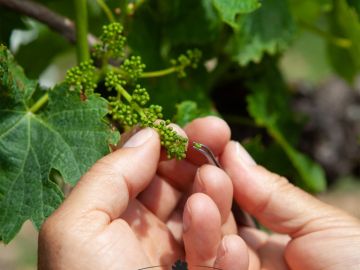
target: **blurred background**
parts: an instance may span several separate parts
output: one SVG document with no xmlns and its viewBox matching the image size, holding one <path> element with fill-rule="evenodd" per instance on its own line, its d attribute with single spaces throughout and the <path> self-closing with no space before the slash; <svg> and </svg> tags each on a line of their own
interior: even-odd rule
<svg viewBox="0 0 360 270">
<path fill-rule="evenodd" d="M 152 0 L 111 0 L 105 2 L 118 20 L 124 24 L 130 52 L 141 56 L 148 70 L 157 70 L 168 67 L 170 60 L 188 49 L 199 48 L 203 53 L 202 63 L 197 70 L 188 70 L 188 76 L 182 79 L 174 75 L 142 82 L 150 93 L 153 102 L 163 106 L 166 116 L 183 125 L 197 117 L 212 114 L 222 116 L 231 126 L 233 139 L 241 141 L 254 157 L 257 162 L 278 173 L 286 176 L 297 185 L 326 202 L 341 208 L 360 218 L 360 5 L 360 0 L 292 0 L 246 1 L 253 5 L 229 4 L 244 2 L 225 0 L 176 0 L 172 1 Z M 0 0 L 0 41 L 9 47 L 30 78 L 38 79 L 42 88 L 50 88 L 63 79 L 67 69 L 76 65 L 75 47 L 67 39 L 32 16 L 25 16 L 21 8 L 9 7 L 13 0 Z M 0 270 L 36 269 L 36 252 L 37 233 L 30 222 L 26 222 L 21 231 L 9 245 L 0 244 Z M 108 20 L 97 0 L 88 0 L 90 31 L 95 37 L 100 34 L 101 28 Z M 38 0 L 35 2 L 74 21 L 73 1 Z"/>
</svg>

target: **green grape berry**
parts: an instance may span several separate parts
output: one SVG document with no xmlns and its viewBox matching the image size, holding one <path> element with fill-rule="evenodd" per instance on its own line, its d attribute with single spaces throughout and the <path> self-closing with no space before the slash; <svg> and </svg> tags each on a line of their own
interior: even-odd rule
<svg viewBox="0 0 360 270">
<path fill-rule="evenodd" d="M 158 123 L 153 124 L 152 127 L 156 129 L 160 136 L 161 144 L 166 150 L 167 152 L 167 157 L 170 159 L 175 158 L 179 160 L 185 158 L 186 156 L 187 144 L 188 140 L 185 138 L 176 133 L 171 126 L 167 126 L 171 123 L 168 119 L 167 121 L 161 121 Z"/>
<path fill-rule="evenodd" d="M 113 100 L 109 102 L 109 112 L 114 120 L 118 121 L 124 125 L 130 127 L 135 125 L 139 123 L 139 116 L 130 105 L 125 104 L 119 100 L 114 100 L 113 98 Z"/>
<path fill-rule="evenodd" d="M 143 71 L 146 67 L 146 66 L 142 61 L 140 56 L 132 56 L 129 58 L 124 60 L 123 64 L 122 65 L 123 70 L 125 71 L 132 80 L 137 80 L 142 75 Z"/>
<path fill-rule="evenodd" d="M 110 90 L 114 88 L 116 88 L 117 85 L 125 85 L 126 83 L 126 81 L 122 78 L 121 74 L 118 73 L 112 70 L 111 70 L 107 72 L 105 76 L 105 86 L 106 86 L 108 90 Z"/>
<path fill-rule="evenodd" d="M 149 102 L 150 98 L 149 94 L 148 93 L 145 88 L 141 88 L 141 86 L 140 85 L 136 85 L 136 87 L 134 91 L 133 92 L 132 96 L 132 100 L 138 103 L 139 105 L 143 106 L 147 104 Z"/>
<path fill-rule="evenodd" d="M 94 77 L 95 79 L 95 66 L 94 68 L 93 63 L 90 59 L 89 61 L 83 62 L 67 71 L 65 79 L 66 83 L 70 85 L 70 89 L 77 89 L 84 93 L 88 95 L 94 92 L 94 90 L 97 86 Z"/>
<path fill-rule="evenodd" d="M 129 57 L 125 56 L 125 46 L 126 39 L 123 35 L 123 28 L 120 23 L 115 22 L 103 27 L 103 32 L 100 37 L 100 42 L 93 47 L 93 56 L 97 58 L 103 65 L 97 73 L 92 61 L 83 62 L 78 66 L 71 68 L 67 73 L 66 80 L 70 88 L 79 89 L 86 94 L 93 93 L 97 85 L 95 80 L 104 79 L 105 86 L 109 91 L 116 90 L 117 95 L 113 97 L 108 97 L 108 111 L 113 120 L 119 123 L 125 130 L 136 125 L 154 128 L 160 136 L 161 144 L 166 150 L 169 159 L 173 158 L 182 159 L 186 157 L 187 143 L 187 139 L 177 134 L 170 125 L 170 120 L 163 121 L 163 117 L 162 107 L 158 105 L 152 104 L 148 105 L 150 98 L 148 91 L 140 85 L 136 84 L 132 92 L 128 93 L 129 86 L 133 86 L 138 79 L 142 77 L 145 67 L 140 56 L 133 56 Z M 185 69 L 189 67 L 196 68 L 202 53 L 198 50 L 189 50 L 184 54 L 180 55 L 177 59 L 171 62 L 176 67 L 174 70 L 178 72 L 179 77 L 186 76 Z M 122 62 L 118 67 L 109 64 L 109 59 L 116 60 L 111 63 Z"/>
<path fill-rule="evenodd" d="M 124 56 L 124 51 L 126 39 L 123 35 L 123 28 L 121 24 L 116 22 L 111 23 L 111 24 L 103 26 L 103 31 L 100 37 L 100 43 L 94 46 L 94 51 L 93 53 L 94 57 L 101 58 L 105 57 L 110 58 L 120 58 Z"/>
</svg>

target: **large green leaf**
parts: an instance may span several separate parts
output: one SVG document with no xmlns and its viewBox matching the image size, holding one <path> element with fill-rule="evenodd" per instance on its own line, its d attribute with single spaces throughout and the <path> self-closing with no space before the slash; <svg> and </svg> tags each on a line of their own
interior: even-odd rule
<svg viewBox="0 0 360 270">
<path fill-rule="evenodd" d="M 228 24 L 235 29 L 236 29 L 240 26 L 237 24 L 237 17 L 238 15 L 250 13 L 260 7 L 260 4 L 258 0 L 241 0 L 243 1 L 235 0 L 212 0 L 213 4 L 216 8 L 220 14 L 221 17 L 224 22 Z"/>
<path fill-rule="evenodd" d="M 233 60 L 238 62 L 241 65 L 246 65 L 250 62 L 259 62 L 265 53 L 273 55 L 282 51 L 287 48 L 294 36 L 295 30 L 295 25 L 286 0 L 267 0 L 262 2 L 262 7 L 250 14 L 244 16 L 239 19 L 240 29 L 230 40 L 227 49 L 228 53 L 232 56 Z"/>
<path fill-rule="evenodd" d="M 333 66 L 338 73 L 351 82 L 360 70 L 360 18 L 354 7 L 348 5 L 346 0 L 335 0 L 333 10 L 328 17 L 330 22 L 331 30 L 334 36 L 336 36 L 348 39 L 352 44 L 348 47 L 344 48 L 332 43 L 329 43 L 329 55 L 332 62 Z"/>
<path fill-rule="evenodd" d="M 0 181 L 0 236 L 6 244 L 14 237 L 21 227 L 24 221 L 31 219 L 38 228 L 47 216 L 61 203 L 63 196 L 57 185 L 48 178 L 52 169 L 57 170 L 68 184 L 75 184 L 86 170 L 98 159 L 109 152 L 108 143 L 114 143 L 118 136 L 112 132 L 109 125 L 104 121 L 104 117 L 107 113 L 107 102 L 102 98 L 96 95 L 91 95 L 85 100 L 81 100 L 80 95 L 74 91 L 69 91 L 66 85 L 61 85 L 48 92 L 49 101 L 47 107 L 39 113 L 34 113 L 34 100 L 41 94 L 37 88 L 36 82 L 26 78 L 21 68 L 14 62 L 12 57 L 5 47 L 1 46 L 0 51 Z"/>
</svg>

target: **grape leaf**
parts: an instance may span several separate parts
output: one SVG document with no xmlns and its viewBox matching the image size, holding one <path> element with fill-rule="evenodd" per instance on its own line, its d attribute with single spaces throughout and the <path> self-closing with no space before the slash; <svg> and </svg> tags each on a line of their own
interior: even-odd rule
<svg viewBox="0 0 360 270">
<path fill-rule="evenodd" d="M 118 138 L 118 134 L 111 131 L 110 126 L 104 121 L 104 117 L 107 113 L 107 102 L 102 98 L 96 95 L 89 96 L 86 100 L 82 101 L 78 92 L 69 91 L 67 86 L 63 84 L 56 87 L 48 92 L 49 99 L 47 107 L 36 114 L 32 110 L 35 98 L 46 92 L 39 90 L 35 81 L 27 79 L 22 70 L 14 61 L 12 56 L 5 47 L 1 45 L 0 50 L 0 190 L 0 236 L 6 244 L 13 238 L 27 219 L 31 219 L 35 225 L 39 228 L 43 221 L 48 216 L 56 209 L 63 199 L 63 194 L 57 185 L 49 179 L 50 170 L 57 170 L 68 183 L 74 185 L 95 161 L 109 152 L 108 143 L 114 143 Z"/>
<path fill-rule="evenodd" d="M 237 15 L 250 13 L 260 7 L 260 4 L 258 0 L 241 0 L 243 1 L 235 0 L 212 0 L 213 4 L 216 8 L 220 14 L 221 17 L 223 21 L 235 29 L 238 29 L 239 25 L 237 23 Z"/>
<path fill-rule="evenodd" d="M 226 49 L 231 56 L 233 60 L 244 66 L 251 62 L 259 62 L 265 53 L 273 55 L 282 51 L 288 47 L 294 36 L 295 32 L 295 25 L 286 0 L 268 0 L 262 2 L 262 7 L 252 13 L 239 18 L 240 28 L 229 41 L 228 45 Z"/>
<path fill-rule="evenodd" d="M 186 100 L 176 105 L 177 111 L 174 117 L 174 122 L 181 126 L 182 127 L 189 123 L 193 120 L 200 117 L 204 117 L 206 116 L 213 115 L 220 116 L 213 110 L 207 109 L 209 110 L 201 109 L 199 108 L 196 102 L 190 100 Z"/>
<path fill-rule="evenodd" d="M 208 0 L 195 1 L 191 0 L 175 0 L 171 1 L 166 1 L 166 21 L 163 25 L 166 37 L 171 43 L 176 45 L 181 44 L 202 44 L 214 40 L 219 34 L 222 25 L 219 17 L 213 7 Z"/>
<path fill-rule="evenodd" d="M 352 45 L 346 48 L 342 48 L 333 44 L 329 43 L 329 48 L 328 53 L 333 66 L 339 74 L 349 81 L 353 80 L 360 70 L 360 18 L 354 7 L 348 5 L 346 0 L 335 0 L 333 11 L 329 14 L 328 18 L 330 22 L 331 30 L 334 36 L 342 37 L 348 39 Z"/>
</svg>

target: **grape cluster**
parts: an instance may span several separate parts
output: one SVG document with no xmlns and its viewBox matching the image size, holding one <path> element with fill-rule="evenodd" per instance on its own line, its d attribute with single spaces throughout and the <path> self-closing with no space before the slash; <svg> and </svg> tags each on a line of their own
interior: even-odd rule
<svg viewBox="0 0 360 270">
<path fill-rule="evenodd" d="M 117 22 L 114 22 L 110 24 L 103 26 L 103 31 L 100 37 L 100 43 L 95 45 L 93 53 L 94 57 L 99 58 L 112 58 L 116 59 L 124 56 L 124 51 L 126 39 L 123 35 L 123 28 L 121 24 Z"/>
<path fill-rule="evenodd" d="M 159 119 L 162 119 L 163 117 L 162 111 L 162 107 L 158 105 L 151 105 L 147 108 L 144 108 L 143 111 L 143 115 L 141 119 L 141 122 L 143 126 L 150 126 Z"/>
<path fill-rule="evenodd" d="M 139 78 L 140 78 L 143 72 L 143 71 L 146 67 L 146 66 L 142 61 L 140 56 L 132 56 L 129 58 L 124 60 L 124 61 L 121 67 L 127 73 L 130 78 L 131 79 L 135 81 Z"/>
<path fill-rule="evenodd" d="M 120 99 L 112 98 L 109 102 L 109 112 L 114 120 L 118 121 L 123 125 L 131 127 L 139 123 L 139 116 L 134 110 L 131 105 L 127 105 L 123 103 Z"/>
<path fill-rule="evenodd" d="M 79 64 L 79 65 L 72 68 L 67 71 L 65 80 L 67 84 L 71 87 L 70 89 L 82 91 L 86 95 L 93 93 L 97 85 L 95 81 L 95 66 L 94 68 L 93 63 L 90 59 L 90 61 L 86 61 Z"/>
<path fill-rule="evenodd" d="M 148 93 L 145 88 L 141 88 L 141 86 L 140 85 L 136 85 L 136 87 L 133 92 L 132 95 L 132 100 L 136 102 L 140 105 L 143 106 L 147 104 L 149 102 L 150 98 L 149 94 Z"/>
<path fill-rule="evenodd" d="M 150 99 L 149 92 L 139 84 L 135 84 L 138 79 L 142 76 L 145 66 L 140 56 L 132 56 L 126 59 L 124 51 L 126 39 L 123 35 L 123 27 L 118 23 L 112 23 L 103 27 L 103 32 L 100 38 L 100 42 L 94 47 L 93 56 L 99 60 L 103 65 L 100 70 L 96 70 L 91 61 L 81 63 L 79 66 L 72 68 L 67 72 L 66 81 L 72 88 L 79 89 L 86 94 L 93 93 L 97 85 L 95 80 L 99 78 L 104 79 L 105 87 L 110 91 L 115 90 L 116 96 L 109 97 L 108 109 L 109 113 L 113 120 L 120 123 L 125 129 L 136 125 L 154 128 L 159 134 L 162 146 L 167 150 L 168 158 L 174 158 L 181 159 L 185 158 L 187 146 L 187 139 L 177 134 L 170 125 L 170 120 L 158 120 L 163 118 L 162 107 L 158 105 L 147 105 Z M 188 51 L 172 63 L 178 67 L 179 75 L 184 76 L 186 67 L 196 67 L 201 53 L 197 50 L 192 51 Z M 115 60 L 122 63 L 118 67 L 107 65 L 110 59 Z M 127 88 L 133 88 L 132 94 L 127 91 Z"/>
<path fill-rule="evenodd" d="M 118 73 L 113 70 L 111 70 L 107 72 L 105 76 L 105 86 L 106 86 L 108 90 L 110 90 L 114 88 L 116 88 L 117 85 L 126 85 L 126 81 L 122 78 L 121 74 Z"/>
<path fill-rule="evenodd" d="M 119 92 L 117 97 L 110 98 L 109 107 L 110 105 L 109 112 L 114 120 L 118 121 L 123 125 L 130 127 L 138 124 L 143 127 L 150 127 L 156 129 L 160 137 L 161 144 L 166 150 L 169 159 L 173 158 L 182 159 L 186 157 L 187 139 L 177 134 L 170 125 L 170 121 L 157 120 L 163 118 L 162 107 L 158 105 L 151 105 L 148 107 L 144 107 L 150 98 L 148 93 L 145 88 L 141 88 L 140 84 L 136 86 L 131 96 L 128 99 L 120 97 L 124 92 Z M 123 89 L 121 85 L 114 86 L 115 90 Z M 108 85 L 113 83 L 117 79 L 109 79 L 110 83 Z"/>
<path fill-rule="evenodd" d="M 168 160 L 169 159 L 175 158 L 179 160 L 186 158 L 187 143 L 189 141 L 185 138 L 177 134 L 177 132 L 173 130 L 172 126 L 167 126 L 171 123 L 168 119 L 167 121 L 160 121 L 159 123 L 155 123 L 150 126 L 154 128 L 155 128 L 160 136 L 161 145 L 166 148 Z"/>
<path fill-rule="evenodd" d="M 202 55 L 201 51 L 197 49 L 193 49 L 195 50 L 187 50 L 185 54 L 181 54 L 177 59 L 170 60 L 172 65 L 177 67 L 178 69 L 178 76 L 181 78 L 186 76 L 186 74 L 185 70 L 187 67 L 196 68 L 197 68 L 199 62 Z"/>
</svg>

